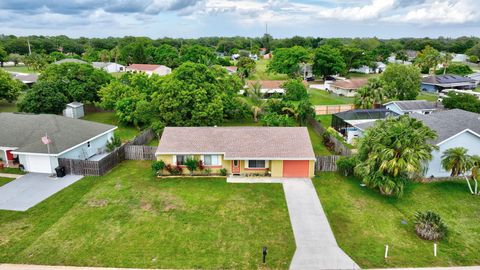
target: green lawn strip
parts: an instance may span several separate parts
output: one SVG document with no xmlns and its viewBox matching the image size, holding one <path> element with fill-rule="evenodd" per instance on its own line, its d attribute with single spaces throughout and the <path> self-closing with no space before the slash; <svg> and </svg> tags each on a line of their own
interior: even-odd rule
<svg viewBox="0 0 480 270">
<path fill-rule="evenodd" d="M 159 142 L 159 139 L 155 137 L 155 138 L 150 141 L 147 145 L 150 146 L 158 146 Z"/>
<path fill-rule="evenodd" d="M 315 132 L 313 128 L 310 126 L 308 126 L 308 130 L 310 138 L 313 148 L 315 155 L 318 156 L 332 155 L 332 154 L 326 147 L 323 142 L 323 138 Z"/>
<path fill-rule="evenodd" d="M 434 102 L 438 100 L 438 94 L 428 93 L 424 92 L 420 92 L 416 99 L 419 100 L 425 100 Z"/>
<path fill-rule="evenodd" d="M 16 180 L 13 178 L 0 177 L 0 186 L 2 186 L 12 181 L 12 180 Z"/>
<path fill-rule="evenodd" d="M 330 94 L 328 91 L 310 88 L 311 89 L 308 89 L 310 100 L 310 102 L 314 105 L 331 105 L 348 104 L 352 104 L 353 102 L 353 98 L 344 97 L 335 95 L 336 94 Z"/>
<path fill-rule="evenodd" d="M 347 178 L 335 173 L 321 173 L 314 181 L 316 189 L 340 247 L 352 257 L 363 268 L 392 267 L 413 267 L 467 265 L 480 265 L 480 257 L 478 256 L 480 231 L 478 224 L 478 217 L 480 213 L 480 199 L 469 194 L 465 183 L 461 181 L 441 182 L 425 184 L 417 183 L 409 183 L 403 197 L 399 199 L 385 197 L 373 190 L 360 186 L 360 181 L 353 178 Z M 426 211 L 434 210 L 444 219 L 450 230 L 449 237 L 438 244 L 438 257 L 433 257 L 433 243 L 419 239 L 414 233 L 413 216 L 415 211 Z M 389 256 L 387 260 L 383 259 L 385 244 L 389 244 Z M 402 224 L 403 219 L 408 224 Z"/>
<path fill-rule="evenodd" d="M 18 246 L 25 241 L 24 231 L 41 226 L 44 221 L 31 213 L 16 213 L 17 220 L 10 220 L 13 214 L 0 212 L 0 262 L 21 263 L 118 267 L 158 268 L 256 269 L 264 267 L 261 261 L 261 246 L 267 246 L 269 250 L 266 269 L 287 269 L 295 249 L 295 245 L 283 191 L 281 185 L 271 185 L 227 184 L 224 178 L 185 178 L 157 179 L 152 176 L 149 161 L 127 161 L 122 163 L 104 177 L 87 177 L 51 198 L 47 203 L 42 203 L 43 208 L 41 214 L 35 206 L 35 215 L 60 215 L 52 202 L 62 203 L 58 200 L 75 200 L 74 205 L 42 233 L 30 238 L 28 245 Z M 78 187 L 82 185 L 88 186 L 94 183 L 95 187 L 86 192 Z M 65 198 L 66 194 L 77 195 L 75 199 Z M 84 193 L 80 197 L 75 193 Z"/>
<path fill-rule="evenodd" d="M 318 115 L 316 116 L 316 120 L 320 122 L 325 128 L 327 128 L 331 126 L 332 119 L 332 115 L 328 114 L 330 115 Z"/>
<path fill-rule="evenodd" d="M 13 174 L 18 174 L 23 175 L 27 173 L 25 172 L 24 172 L 18 168 L 3 167 L 5 168 L 1 169 L 0 168 L 0 173 Z"/>
<path fill-rule="evenodd" d="M 82 119 L 85 120 L 108 124 L 117 126 L 119 128 L 115 132 L 115 136 L 119 136 L 123 143 L 132 139 L 141 132 L 140 130 L 132 126 L 125 125 L 120 123 L 119 122 L 114 112 L 95 112 L 91 113 L 87 113 Z"/>
<path fill-rule="evenodd" d="M 259 59 L 261 60 L 256 61 L 256 68 L 255 73 L 248 78 L 250 80 L 288 80 L 289 78 L 287 74 L 269 73 L 266 71 L 269 60 Z"/>
<path fill-rule="evenodd" d="M 6 71 L 12 72 L 29 73 L 38 73 L 34 71 L 25 66 L 10 66 L 9 67 L 5 67 L 1 68 L 4 69 Z"/>
<path fill-rule="evenodd" d="M 357 72 L 349 72 L 346 77 L 349 78 L 369 78 L 378 77 L 382 74 L 368 74 Z"/>
</svg>

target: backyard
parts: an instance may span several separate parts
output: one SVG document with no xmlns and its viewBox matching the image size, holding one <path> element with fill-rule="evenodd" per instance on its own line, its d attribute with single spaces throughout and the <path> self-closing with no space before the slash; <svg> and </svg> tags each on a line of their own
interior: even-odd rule
<svg viewBox="0 0 480 270">
<path fill-rule="evenodd" d="M 287 80 L 289 79 L 288 75 L 284 74 L 273 73 L 269 73 L 266 71 L 269 60 L 261 59 L 257 61 L 256 62 L 256 68 L 255 73 L 248 78 L 250 80 Z"/>
<path fill-rule="evenodd" d="M 118 126 L 118 128 L 115 132 L 115 136 L 117 136 L 124 142 L 128 141 L 132 139 L 141 132 L 140 130 L 132 126 L 126 125 L 119 122 L 114 112 L 91 112 L 93 113 L 88 113 L 81 119 L 101 123 Z"/>
<path fill-rule="evenodd" d="M 313 180 L 316 189 L 340 247 L 356 261 L 363 268 L 390 267 L 416 267 L 466 265 L 480 265 L 480 257 L 478 252 L 480 248 L 480 228 L 478 224 L 478 218 L 480 214 L 480 198 L 470 195 L 465 182 L 461 181 L 439 182 L 426 184 L 418 183 L 409 184 L 403 197 L 399 199 L 384 197 L 377 192 L 360 185 L 360 180 L 344 177 L 336 173 L 322 173 Z M 433 242 L 421 240 L 414 234 L 413 219 L 415 211 L 432 210 L 438 212 L 445 221 L 450 231 L 447 239 L 438 243 L 438 257 L 433 257 Z M 384 260 L 384 248 L 389 245 L 389 258 Z"/>
<path fill-rule="evenodd" d="M 295 249 L 295 245 L 282 186 L 273 184 L 227 184 L 224 178 L 206 178 L 196 179 L 180 178 L 159 180 L 153 177 L 150 168 L 150 161 L 125 161 L 104 177 L 86 177 L 26 212 L 0 211 L 0 262 L 8 263 L 154 268 L 259 269 L 287 269 Z M 267 264 L 263 265 L 261 254 L 263 245 L 268 247 Z"/>
<path fill-rule="evenodd" d="M 328 91 L 309 88 L 308 90 L 310 98 L 310 102 L 314 105 L 329 105 L 348 104 L 352 104 L 353 102 L 353 98 L 339 96 L 334 94 L 330 94 Z"/>
</svg>

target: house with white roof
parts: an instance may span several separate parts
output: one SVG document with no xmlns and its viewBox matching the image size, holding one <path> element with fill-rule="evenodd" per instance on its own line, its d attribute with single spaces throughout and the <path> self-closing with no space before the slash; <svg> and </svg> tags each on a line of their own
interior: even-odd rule
<svg viewBox="0 0 480 270">
<path fill-rule="evenodd" d="M 398 114 L 401 115 L 415 113 L 425 114 L 429 114 L 439 110 L 443 109 L 443 106 L 437 102 L 432 102 L 424 100 L 405 100 L 401 101 L 393 101 L 383 104 L 387 109 L 393 111 Z"/>
<path fill-rule="evenodd" d="M 163 65 L 145 64 L 132 64 L 126 67 L 126 72 L 140 72 L 145 73 L 150 76 L 153 74 L 156 74 L 160 76 L 164 76 L 170 74 L 172 71 L 172 69 L 168 67 Z"/>
<path fill-rule="evenodd" d="M 121 72 L 125 71 L 125 66 L 122 65 L 117 63 L 111 62 L 92 62 L 92 65 L 94 68 L 101 69 L 109 73 L 114 73 Z"/>
</svg>

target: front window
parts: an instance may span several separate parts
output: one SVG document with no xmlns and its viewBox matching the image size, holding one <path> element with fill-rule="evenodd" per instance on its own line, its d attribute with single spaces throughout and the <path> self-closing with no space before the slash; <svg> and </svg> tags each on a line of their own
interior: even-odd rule
<svg viewBox="0 0 480 270">
<path fill-rule="evenodd" d="M 218 155 L 204 155 L 203 158 L 203 164 L 207 166 L 217 166 L 221 165 L 220 162 L 220 156 Z"/>
<path fill-rule="evenodd" d="M 249 160 L 248 163 L 248 168 L 259 168 L 263 169 L 266 168 L 266 164 L 265 160 Z"/>
<path fill-rule="evenodd" d="M 176 164 L 179 165 L 185 165 L 185 161 L 189 158 L 193 157 L 189 155 L 176 155 Z"/>
</svg>

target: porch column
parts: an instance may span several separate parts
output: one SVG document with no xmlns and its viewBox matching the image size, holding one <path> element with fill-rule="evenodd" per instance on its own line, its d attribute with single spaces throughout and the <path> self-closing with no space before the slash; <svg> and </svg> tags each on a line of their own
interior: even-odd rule
<svg viewBox="0 0 480 270">
<path fill-rule="evenodd" d="M 7 153 L 7 150 L 3 149 L 2 149 L 4 153 L 3 158 L 3 162 L 5 167 L 10 167 L 9 165 Z"/>
</svg>

